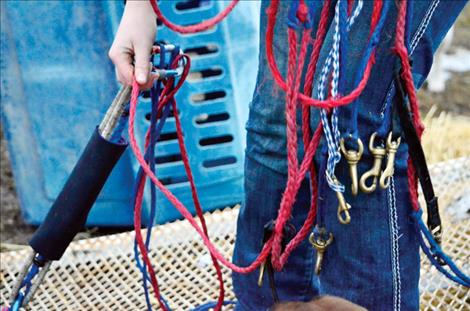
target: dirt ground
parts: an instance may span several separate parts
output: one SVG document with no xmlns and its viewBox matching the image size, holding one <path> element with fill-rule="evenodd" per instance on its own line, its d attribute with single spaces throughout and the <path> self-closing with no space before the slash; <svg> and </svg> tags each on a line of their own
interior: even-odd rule
<svg viewBox="0 0 470 311">
<path fill-rule="evenodd" d="M 12 175 L 6 144 L 3 138 L 3 131 L 1 131 L 0 173 L 0 251 L 14 249 L 27 242 L 35 228 L 26 224 L 22 219 L 15 190 L 14 179 Z M 429 92 L 424 89 L 419 91 L 419 96 L 422 110 L 424 115 L 431 107 L 435 106 L 438 111 L 447 111 L 453 114 L 470 116 L 470 72 L 463 73 L 453 73 L 451 79 L 447 82 L 445 91 L 441 93 L 437 94 Z M 470 50 L 470 8 L 468 5 L 457 22 L 452 47 L 454 50 L 458 47 Z M 96 228 L 82 233 L 80 237 L 87 237 L 101 234 L 110 233 L 110 232 L 101 231 Z"/>
</svg>

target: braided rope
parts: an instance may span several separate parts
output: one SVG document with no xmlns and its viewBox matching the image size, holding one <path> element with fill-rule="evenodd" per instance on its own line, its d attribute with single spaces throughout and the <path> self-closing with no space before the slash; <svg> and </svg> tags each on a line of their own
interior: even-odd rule
<svg viewBox="0 0 470 311">
<path fill-rule="evenodd" d="M 328 157 L 326 173 L 326 179 L 330 188 L 336 192 L 345 192 L 345 187 L 335 177 L 335 169 L 336 165 L 341 159 L 341 154 L 339 148 L 339 140 L 341 136 L 338 124 L 338 109 L 334 107 L 331 116 L 331 127 L 328 118 L 328 111 L 325 109 L 321 109 L 320 114 L 321 120 L 327 143 L 328 153 Z M 340 6 L 346 4 L 339 0 L 335 7 L 335 14 L 334 21 L 335 25 L 333 39 L 333 45 L 326 59 L 323 67 L 317 94 L 318 98 L 323 100 L 326 96 L 325 91 L 326 82 L 329 74 L 330 68 L 332 65 L 331 96 L 335 99 L 339 94 L 338 89 L 340 73 L 340 62 L 339 47 L 341 39 L 340 28 Z M 348 31 L 361 11 L 363 2 L 359 2 L 353 14 L 347 20 Z"/>
<path fill-rule="evenodd" d="M 312 164 L 314 155 L 319 143 L 323 130 L 329 142 L 329 148 L 339 153 L 338 142 L 339 137 L 337 109 L 333 109 L 331 121 L 327 118 L 326 110 L 322 111 L 321 121 L 310 141 L 309 110 L 302 107 L 302 126 L 305 154 L 299 167 L 297 133 L 296 109 L 299 102 L 306 106 L 315 106 L 323 108 L 333 108 L 347 104 L 359 96 L 366 84 L 374 58 L 374 53 L 370 54 L 363 77 L 354 90 L 348 96 L 340 97 L 338 86 L 340 81 L 341 44 L 339 4 L 344 5 L 346 0 L 339 0 L 335 9 L 335 31 L 334 46 L 325 63 L 322 73 L 321 91 L 318 100 L 307 98 L 305 94 L 311 95 L 313 80 L 319 53 L 326 33 L 329 0 L 325 2 L 307 70 L 306 81 L 311 82 L 304 86 L 304 93 L 299 92 L 301 77 L 310 37 L 310 30 L 303 30 L 300 49 L 297 57 L 297 35 L 294 29 L 289 29 L 288 35 L 289 45 L 289 60 L 287 76 L 287 83 L 283 81 L 275 63 L 272 51 L 272 39 L 279 0 L 273 0 L 266 13 L 268 17 L 268 28 L 266 33 L 268 62 L 273 73 L 274 78 L 281 88 L 286 90 L 286 128 L 288 140 L 288 183 L 282 199 L 273 235 L 265 244 L 257 258 L 250 264 L 244 267 L 237 266 L 225 258 L 210 241 L 201 217 L 201 226 L 182 203 L 160 182 L 146 162 L 135 140 L 134 127 L 137 99 L 139 92 L 138 85 L 134 80 L 130 108 L 129 129 L 130 145 L 144 172 L 162 193 L 188 221 L 200 236 L 211 254 L 212 258 L 237 273 L 249 273 L 257 269 L 272 253 L 271 260 L 275 269 L 280 270 L 285 264 L 289 255 L 305 238 L 312 228 L 316 215 L 316 201 L 318 193 L 315 171 Z M 306 219 L 300 230 L 288 244 L 283 253 L 281 246 L 283 229 L 291 215 L 293 204 L 301 183 L 309 170 L 311 174 L 312 190 L 312 203 Z M 186 172 L 190 181 L 192 194 L 196 205 L 200 206 L 183 139 L 181 124 L 177 124 L 178 140 Z M 163 107 L 168 101 L 173 100 L 174 93 L 184 80 L 180 78 L 174 90 L 164 90 L 159 107 Z M 148 260 L 148 256 L 142 251 L 142 257 L 148 268 L 155 294 L 157 295 L 158 286 L 153 268 Z M 375 29 L 381 10 L 381 5 L 374 5 L 371 21 L 371 34 Z M 140 209 L 135 209 L 136 239 L 140 248 L 143 243 L 143 239 L 136 236 L 140 234 Z M 330 67 L 332 67 L 331 92 L 332 99 L 321 100 L 325 97 L 325 87 Z M 347 25 L 349 29 L 358 15 L 362 7 L 362 1 L 358 1 L 356 8 L 349 17 Z M 141 193 L 137 198 L 141 205 L 142 199 Z M 400 55 L 404 53 L 397 48 L 397 53 Z M 176 103 L 172 101 L 173 109 L 176 109 Z M 159 302 L 164 310 L 164 306 L 160 298 Z M 305 16 L 305 7 L 301 7 Z M 219 298 L 219 302 L 223 303 L 223 299 Z M 401 17 L 402 9 L 398 15 Z"/>
<path fill-rule="evenodd" d="M 327 109 L 346 105 L 358 98 L 367 84 L 374 61 L 374 58 L 371 56 L 368 61 L 361 80 L 356 86 L 356 88 L 347 95 L 336 99 L 332 99 L 320 100 L 312 98 L 303 93 L 299 93 L 299 101 L 304 105 Z M 279 0 L 272 0 L 266 12 L 268 17 L 266 35 L 266 55 L 268 64 L 274 79 L 278 86 L 285 91 L 287 90 L 287 86 L 278 68 L 274 57 L 273 48 L 273 44 L 274 30 L 276 22 L 276 17 L 279 6 Z M 380 14 L 380 10 L 377 11 L 375 5 L 372 16 Z M 371 23 L 371 31 L 373 27 Z"/>
</svg>

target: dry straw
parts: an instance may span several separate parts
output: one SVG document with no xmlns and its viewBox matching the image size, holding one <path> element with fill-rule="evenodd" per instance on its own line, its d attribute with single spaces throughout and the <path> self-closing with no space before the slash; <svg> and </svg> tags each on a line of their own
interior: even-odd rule
<svg viewBox="0 0 470 311">
<path fill-rule="evenodd" d="M 442 112 L 436 116 L 437 107 L 433 106 L 429 111 L 424 119 L 424 122 L 426 127 L 422 142 L 426 153 L 426 157 L 429 163 L 435 163 L 466 156 L 470 156 L 470 117 L 464 116 L 456 116 L 446 112 Z"/>
</svg>

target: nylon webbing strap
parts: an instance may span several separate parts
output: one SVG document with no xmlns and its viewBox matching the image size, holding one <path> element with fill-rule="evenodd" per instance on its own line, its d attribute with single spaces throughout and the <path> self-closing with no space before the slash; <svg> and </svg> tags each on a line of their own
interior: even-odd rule
<svg viewBox="0 0 470 311">
<path fill-rule="evenodd" d="M 442 228 L 438 205 L 438 199 L 435 195 L 434 190 L 421 143 L 413 123 L 410 112 L 407 105 L 406 96 L 401 79 L 399 74 L 396 74 L 396 85 L 399 98 L 397 109 L 404 135 L 409 147 L 409 154 L 414 165 L 418 176 L 425 200 L 427 209 L 427 225 L 437 243 L 441 243 Z"/>
</svg>

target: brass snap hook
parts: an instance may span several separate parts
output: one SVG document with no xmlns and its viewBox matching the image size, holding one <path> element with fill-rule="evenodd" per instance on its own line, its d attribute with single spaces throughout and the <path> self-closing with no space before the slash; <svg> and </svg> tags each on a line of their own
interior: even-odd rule
<svg viewBox="0 0 470 311">
<path fill-rule="evenodd" d="M 349 211 L 351 209 L 351 205 L 347 203 L 344 197 L 342 192 L 337 191 L 336 193 L 339 202 L 338 206 L 337 215 L 338 219 L 341 224 L 349 224 L 351 219 Z"/>
<path fill-rule="evenodd" d="M 369 149 L 374 158 L 373 165 L 371 169 L 363 174 L 360 179 L 359 186 L 362 192 L 367 193 L 371 193 L 376 190 L 377 184 L 377 180 L 381 172 L 382 161 L 386 154 L 386 149 L 379 146 L 375 147 L 375 141 L 377 134 L 375 131 L 371 136 L 369 142 Z M 372 177 L 372 182 L 368 187 L 367 180 Z"/>
<path fill-rule="evenodd" d="M 363 143 L 359 138 L 357 139 L 358 149 L 357 151 L 352 149 L 347 150 L 344 143 L 344 138 L 341 138 L 340 143 L 340 148 L 343 154 L 349 165 L 349 170 L 351 181 L 352 181 L 351 186 L 351 191 L 354 196 L 356 196 L 358 192 L 358 183 L 357 164 L 360 160 L 362 156 L 363 152 Z"/>
<path fill-rule="evenodd" d="M 379 182 L 382 189 L 386 189 L 389 185 L 390 183 L 390 179 L 394 174 L 394 166 L 395 156 L 398 150 L 401 141 L 401 137 L 399 137 L 396 141 L 392 141 L 392 132 L 390 132 L 388 136 L 386 144 L 387 158 L 386 168 L 385 169 L 381 174 Z"/>
<path fill-rule="evenodd" d="M 309 241 L 311 244 L 315 249 L 317 253 L 317 256 L 315 266 L 315 274 L 319 275 L 321 271 L 321 267 L 324 255 L 325 252 L 327 247 L 332 243 L 334 238 L 332 233 L 330 231 L 328 238 L 329 239 L 324 239 L 323 235 L 327 231 L 323 228 L 319 229 L 324 233 L 320 233 L 317 238 L 315 238 L 315 234 L 312 232 L 309 237 Z"/>
</svg>

